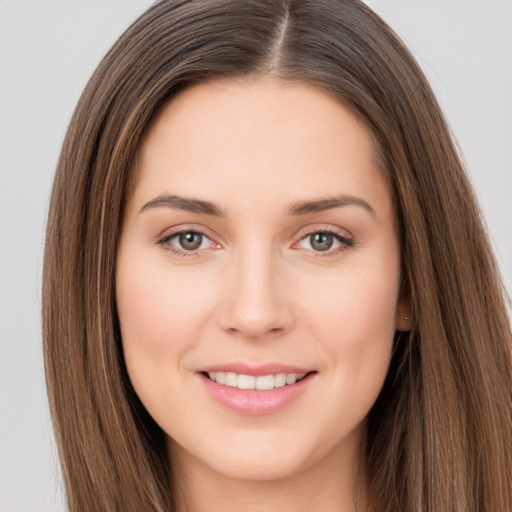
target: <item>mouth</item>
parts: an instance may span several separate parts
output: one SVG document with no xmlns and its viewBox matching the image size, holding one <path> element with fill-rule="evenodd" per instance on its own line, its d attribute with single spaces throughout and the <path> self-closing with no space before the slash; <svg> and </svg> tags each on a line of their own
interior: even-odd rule
<svg viewBox="0 0 512 512">
<path fill-rule="evenodd" d="M 230 364 L 204 368 L 197 372 L 208 395 L 222 406 L 238 414 L 253 416 L 259 416 L 275 413 L 297 401 L 313 387 L 318 372 L 314 370 L 310 371 L 297 367 L 271 364 L 259 366 L 249 366 L 241 364 Z"/>
<path fill-rule="evenodd" d="M 221 385 L 240 389 L 241 390 L 249 390 L 268 391 L 277 388 L 281 388 L 295 384 L 301 381 L 310 375 L 317 372 L 312 371 L 300 373 L 288 373 L 282 372 L 273 374 L 261 375 L 255 376 L 241 373 L 217 371 L 205 371 L 200 373 L 211 381 Z"/>
</svg>

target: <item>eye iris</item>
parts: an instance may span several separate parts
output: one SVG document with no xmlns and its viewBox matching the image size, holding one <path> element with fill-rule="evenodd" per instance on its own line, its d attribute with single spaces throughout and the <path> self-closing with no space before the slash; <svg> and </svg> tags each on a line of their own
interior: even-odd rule
<svg viewBox="0 0 512 512">
<path fill-rule="evenodd" d="M 201 245 L 202 241 L 202 236 L 200 233 L 189 232 L 185 233 L 181 233 L 179 236 L 179 242 L 182 248 L 186 250 L 194 250 L 198 249 Z"/>
<path fill-rule="evenodd" d="M 316 234 L 310 235 L 310 239 L 311 245 L 315 250 L 320 251 L 325 251 L 331 248 L 333 244 L 333 235 L 326 233 L 314 233 Z"/>
</svg>

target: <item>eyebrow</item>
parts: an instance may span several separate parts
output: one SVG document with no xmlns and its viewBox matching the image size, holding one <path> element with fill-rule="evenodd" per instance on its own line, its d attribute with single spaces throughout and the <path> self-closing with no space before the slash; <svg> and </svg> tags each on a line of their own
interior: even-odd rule
<svg viewBox="0 0 512 512">
<path fill-rule="evenodd" d="M 161 195 L 151 200 L 143 205 L 140 212 L 157 207 L 165 207 L 187 211 L 201 214 L 222 217 L 226 217 L 226 213 L 214 204 L 210 202 L 192 198 L 187 198 L 175 195 Z"/>
<path fill-rule="evenodd" d="M 294 203 L 287 208 L 286 214 L 293 216 L 298 216 L 312 214 L 340 207 L 351 206 L 358 206 L 368 211 L 372 216 L 377 217 L 375 210 L 367 202 L 360 198 L 354 196 L 340 195 L 341 196 L 329 197 L 306 201 L 301 201 Z M 211 202 L 202 200 L 174 195 L 161 195 L 151 200 L 143 205 L 140 212 L 157 207 L 165 207 L 187 211 L 195 213 L 219 217 L 227 217 L 226 212 Z"/>
<path fill-rule="evenodd" d="M 376 218 L 377 215 L 374 209 L 367 202 L 360 198 L 354 196 L 340 195 L 340 196 L 321 198 L 316 200 L 306 201 L 300 201 L 293 204 L 288 208 L 287 213 L 289 215 L 297 216 L 311 214 L 340 207 L 351 206 L 358 206 L 363 208 Z"/>
</svg>

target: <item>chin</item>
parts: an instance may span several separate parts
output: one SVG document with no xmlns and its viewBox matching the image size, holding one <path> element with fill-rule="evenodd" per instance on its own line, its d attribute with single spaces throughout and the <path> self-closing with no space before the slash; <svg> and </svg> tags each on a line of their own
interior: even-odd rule
<svg viewBox="0 0 512 512">
<path fill-rule="evenodd" d="M 222 461 L 217 461 L 209 467 L 216 472 L 228 478 L 245 481 L 259 482 L 274 481 L 285 479 L 299 473 L 306 468 L 307 465 L 305 461 L 300 460 L 296 457 L 268 457 L 260 449 L 258 455 L 252 454 L 242 457 L 237 454 L 227 457 Z"/>
<path fill-rule="evenodd" d="M 175 440 L 169 443 L 171 460 L 179 465 L 187 461 L 208 469 L 219 476 L 244 481 L 267 481 L 284 479 L 301 472 L 314 462 L 306 442 L 298 440 L 294 441 L 290 436 L 278 436 L 269 438 L 260 434 L 256 436 L 234 436 L 229 440 L 223 440 L 215 445 L 212 440 L 194 443 L 192 447 L 180 446 Z M 319 457 L 317 451 L 315 458 Z"/>
</svg>

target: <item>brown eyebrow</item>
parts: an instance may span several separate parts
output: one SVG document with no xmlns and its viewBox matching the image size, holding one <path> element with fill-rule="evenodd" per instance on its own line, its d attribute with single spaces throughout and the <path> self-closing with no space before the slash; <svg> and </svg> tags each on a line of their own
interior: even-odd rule
<svg viewBox="0 0 512 512">
<path fill-rule="evenodd" d="M 305 215 L 319 212 L 339 207 L 350 206 L 360 206 L 369 212 L 372 216 L 376 217 L 377 215 L 374 209 L 367 202 L 360 198 L 352 196 L 342 195 L 341 196 L 331 197 L 308 201 L 302 201 L 295 203 L 288 208 L 287 213 L 289 215 Z"/>
<path fill-rule="evenodd" d="M 173 195 L 161 195 L 151 200 L 143 205 L 140 212 L 157 207 L 166 207 L 188 211 L 201 214 L 222 217 L 226 216 L 225 212 L 214 204 L 210 202 L 197 199 L 189 198 Z"/>
<path fill-rule="evenodd" d="M 307 201 L 300 201 L 293 204 L 286 210 L 287 215 L 297 216 L 311 214 L 340 207 L 349 206 L 360 206 L 369 212 L 372 216 L 376 216 L 376 212 L 367 202 L 360 198 L 352 196 L 341 195 L 339 196 Z M 226 213 L 212 202 L 173 195 L 161 195 L 151 200 L 142 206 L 140 212 L 157 207 L 166 207 L 188 211 L 201 214 L 222 217 L 227 217 Z"/>
</svg>

